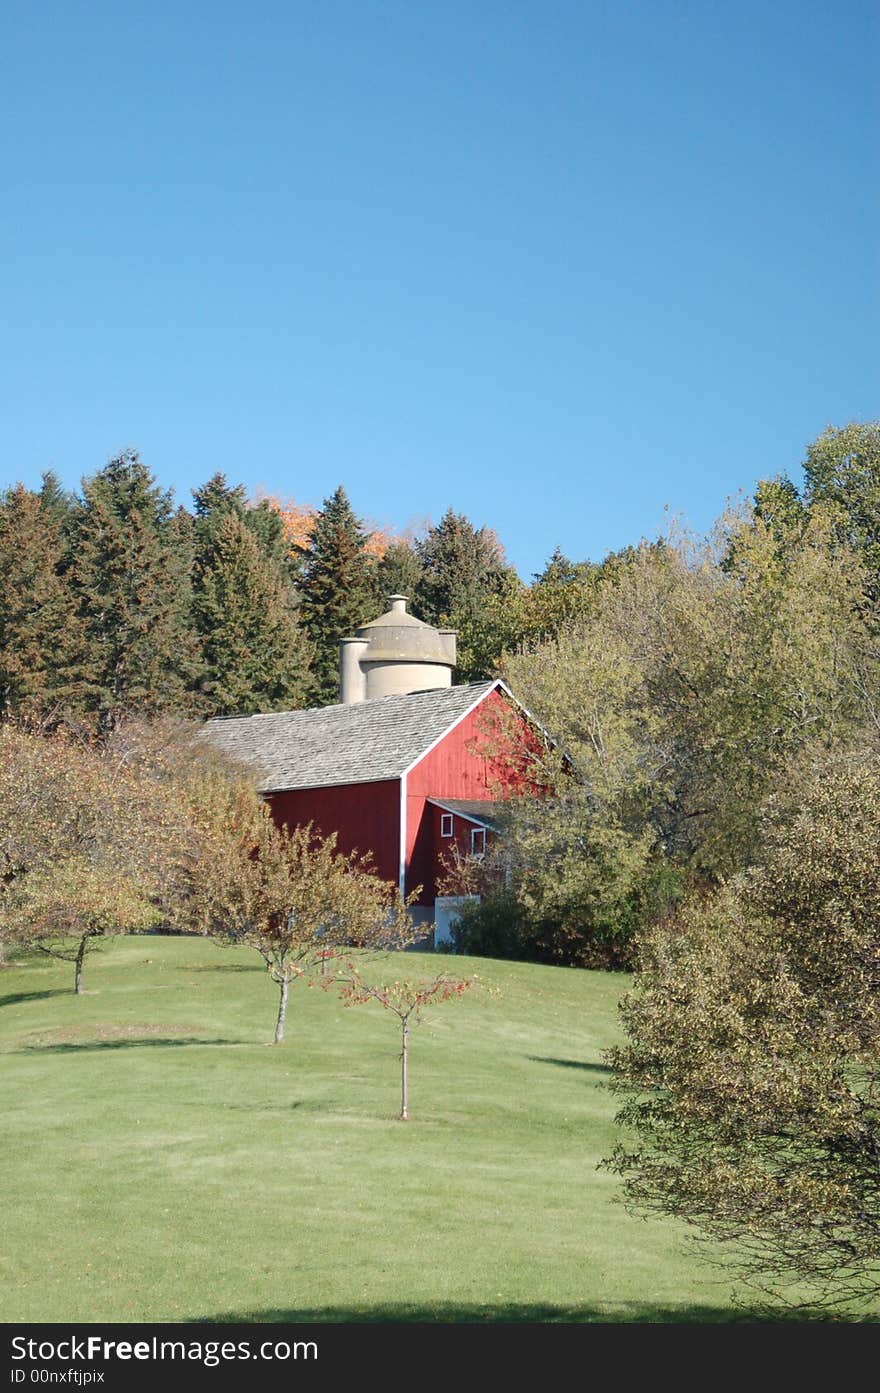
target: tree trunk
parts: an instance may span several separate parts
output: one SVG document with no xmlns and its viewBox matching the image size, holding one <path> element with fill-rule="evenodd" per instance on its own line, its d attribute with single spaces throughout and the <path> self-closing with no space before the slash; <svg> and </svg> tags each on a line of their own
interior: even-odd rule
<svg viewBox="0 0 880 1393">
<path fill-rule="evenodd" d="M 401 1107 L 400 1120 L 408 1120 L 408 1040 L 409 1026 L 407 1020 L 402 1020 L 401 1076 Z"/>
<path fill-rule="evenodd" d="M 288 999 L 289 981 L 285 978 L 280 982 L 280 997 L 278 1013 L 274 1037 L 274 1043 L 279 1044 L 283 1042 Z"/>
<path fill-rule="evenodd" d="M 76 994 L 82 994 L 83 990 L 83 967 L 87 944 L 87 936 L 83 936 L 80 942 L 75 961 L 75 990 Z"/>
</svg>

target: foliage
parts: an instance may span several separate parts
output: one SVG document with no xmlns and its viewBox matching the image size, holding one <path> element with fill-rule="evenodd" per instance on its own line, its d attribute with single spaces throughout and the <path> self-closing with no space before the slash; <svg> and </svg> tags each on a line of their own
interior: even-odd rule
<svg viewBox="0 0 880 1393">
<path fill-rule="evenodd" d="M 462 995 L 473 985 L 473 979 L 457 979 L 441 973 L 429 981 L 416 982 L 400 980 L 374 984 L 365 979 L 362 965 L 350 958 L 342 971 L 335 974 L 334 979 L 340 986 L 340 993 L 345 1004 L 349 1006 L 374 1002 L 395 1016 L 400 1024 L 401 1036 L 401 1102 L 400 1121 L 409 1120 L 408 1062 L 409 1058 L 409 1033 L 412 1025 L 417 1023 L 426 1009 Z"/>
<path fill-rule="evenodd" d="M 601 569 L 588 562 L 573 562 L 557 547 L 541 572 L 534 576 L 533 583 L 524 595 L 522 609 L 520 643 L 532 644 L 549 641 L 590 610 L 594 601 L 595 582 Z M 504 646 L 511 651 L 517 644 L 509 643 Z"/>
<path fill-rule="evenodd" d="M 808 447 L 804 468 L 805 481 L 804 498 L 808 509 L 824 503 L 833 505 L 841 521 L 839 529 L 842 539 L 848 547 L 860 553 L 871 577 L 871 593 L 875 599 L 880 598 L 880 421 L 863 423 L 853 422 L 842 428 L 830 427 Z"/>
<path fill-rule="evenodd" d="M 290 984 L 300 978 L 344 944 L 375 948 L 402 947 L 417 937 L 398 892 L 373 874 L 369 857 L 337 852 L 335 835 L 322 839 L 309 824 L 289 830 L 276 826 L 270 810 L 247 783 L 208 777 L 190 793 L 198 835 L 187 864 L 187 886 L 180 910 L 183 924 L 224 944 L 244 944 L 261 954 L 271 979 L 279 988 L 279 1004 L 274 1043 L 283 1041 Z"/>
<path fill-rule="evenodd" d="M 68 554 L 59 517 L 64 515 L 50 498 L 27 491 L 20 483 L 0 498 L 0 718 L 44 718 L 76 700 L 74 665 L 81 634 L 72 596 L 62 574 Z"/>
<path fill-rule="evenodd" d="M 518 631 L 515 614 L 509 610 L 521 586 L 516 574 L 507 564 L 498 539 L 487 527 L 475 528 L 467 518 L 450 508 L 438 524 L 430 529 L 416 547 L 423 572 L 415 596 L 415 611 L 431 624 L 458 631 L 458 670 L 461 680 L 474 681 L 489 676 L 506 642 L 513 641 Z"/>
<path fill-rule="evenodd" d="M 197 624 L 202 637 L 205 670 L 204 687 L 212 713 L 221 715 L 287 709 L 301 705 L 308 687 L 310 647 L 298 624 L 294 592 L 278 563 L 262 551 L 253 529 L 232 507 L 214 524 L 201 552 L 195 606 Z"/>
<path fill-rule="evenodd" d="M 880 980 L 880 758 L 876 745 L 820 754 L 795 766 L 787 793 L 770 800 L 763 819 L 765 850 L 761 864 L 644 938 L 636 989 L 622 1007 L 629 1044 L 612 1054 L 618 1087 L 629 1097 L 619 1120 L 639 1138 L 635 1148 L 618 1147 L 613 1167 L 625 1177 L 627 1197 L 639 1208 L 681 1216 L 705 1235 L 734 1245 L 746 1277 L 770 1293 L 793 1281 L 815 1302 L 835 1303 L 880 1293 L 880 1199 L 876 1159 L 880 1146 L 880 1028 L 877 991 Z"/>
<path fill-rule="evenodd" d="M 315 650 L 312 668 L 312 697 L 319 705 L 338 701 L 339 641 L 365 622 L 375 603 L 373 563 L 366 549 L 366 535 L 354 513 L 345 490 L 340 486 L 325 503 L 315 520 L 308 547 L 303 557 L 300 585 L 302 600 L 302 621 Z"/>
<path fill-rule="evenodd" d="M 410 598 L 416 595 L 419 589 L 423 570 L 420 558 L 414 547 L 404 539 L 393 539 L 376 566 L 376 578 L 375 587 L 379 605 L 383 604 L 392 595 L 403 595 Z"/>
<path fill-rule="evenodd" d="M 521 797 L 510 801 L 499 818 L 499 833 L 485 859 L 476 865 L 477 878 L 472 890 L 480 894 L 480 902 L 464 905 L 454 938 L 461 951 L 519 957 L 532 961 L 588 967 L 620 968 L 631 965 L 634 937 L 645 921 L 664 911 L 680 891 L 675 874 L 671 875 L 655 851 L 653 833 L 649 827 L 639 834 L 623 827 L 612 809 L 597 803 L 582 786 L 569 782 L 564 791 L 548 798 Z"/>
<path fill-rule="evenodd" d="M 101 730 L 109 730 L 133 710 L 149 714 L 186 708 L 198 673 L 198 645 L 192 622 L 189 540 L 173 510 L 170 495 L 161 491 L 135 451 L 128 449 L 83 484 L 83 499 L 76 514 L 72 550 L 71 581 L 84 634 L 77 667 L 85 708 L 97 716 Z"/>
<path fill-rule="evenodd" d="M 782 557 L 771 524 L 753 515 L 729 518 L 716 546 L 669 540 L 662 549 L 645 546 L 598 583 L 595 606 L 589 617 L 562 630 L 556 639 L 504 658 L 504 673 L 526 705 L 558 736 L 585 787 L 631 831 L 652 827 L 659 848 L 699 874 L 715 877 L 747 863 L 758 842 L 757 810 L 794 751 L 816 738 L 841 739 L 873 715 L 880 647 L 866 615 L 865 572 L 858 558 L 835 541 L 832 518 L 817 508 L 808 520 L 799 546 Z M 730 536 L 737 542 L 727 571 L 716 564 L 719 550 L 730 556 Z"/>
<path fill-rule="evenodd" d="M 28 733 L 7 725 L 0 728 L 0 937 L 76 962 L 75 991 L 82 992 L 83 962 L 88 947 L 96 939 L 160 923 L 159 894 L 164 869 L 181 834 L 172 791 L 145 779 L 134 763 L 120 749 L 94 746 L 61 730 L 51 735 Z"/>
</svg>

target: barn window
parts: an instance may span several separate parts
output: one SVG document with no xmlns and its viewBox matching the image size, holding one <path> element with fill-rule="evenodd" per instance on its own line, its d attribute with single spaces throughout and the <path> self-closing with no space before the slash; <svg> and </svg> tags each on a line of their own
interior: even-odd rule
<svg viewBox="0 0 880 1393">
<path fill-rule="evenodd" d="M 453 835 L 453 815 L 449 814 L 441 814 L 441 837 L 450 839 Z"/>
<path fill-rule="evenodd" d="M 482 857 L 485 853 L 486 833 L 484 828 L 474 828 L 471 832 L 471 855 Z"/>
</svg>

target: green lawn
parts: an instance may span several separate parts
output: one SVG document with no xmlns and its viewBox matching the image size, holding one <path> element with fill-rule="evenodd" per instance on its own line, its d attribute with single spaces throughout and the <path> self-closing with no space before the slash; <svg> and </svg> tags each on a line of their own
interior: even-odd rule
<svg viewBox="0 0 880 1393">
<path fill-rule="evenodd" d="M 344 1009 L 335 997 L 299 984 L 291 994 L 287 1045 L 272 1048 L 275 994 L 255 955 L 194 940 L 137 937 L 113 941 L 86 962 L 86 996 L 71 994 L 72 967 L 43 959 L 14 965 L 0 974 L 2 1105 L 2 1319 L 8 1321 L 197 1320 L 724 1320 L 737 1317 L 728 1297 L 733 1282 L 700 1260 L 675 1225 L 629 1217 L 617 1200 L 618 1181 L 596 1166 L 612 1145 L 614 1108 L 601 1056 L 616 1032 L 616 1001 L 627 979 L 614 975 L 465 959 L 406 958 L 407 976 L 444 966 L 478 972 L 493 989 L 437 1008 L 412 1034 L 410 1124 L 397 1122 L 398 1061 L 394 1020 L 374 1005 Z"/>
</svg>

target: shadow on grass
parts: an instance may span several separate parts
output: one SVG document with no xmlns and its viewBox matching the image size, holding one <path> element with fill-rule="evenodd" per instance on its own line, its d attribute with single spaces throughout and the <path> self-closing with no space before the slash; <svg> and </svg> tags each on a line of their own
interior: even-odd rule
<svg viewBox="0 0 880 1393">
<path fill-rule="evenodd" d="M 265 1323 L 295 1324 L 338 1323 L 348 1324 L 415 1323 L 493 1324 L 502 1323 L 582 1324 L 655 1323 L 659 1324 L 696 1323 L 783 1323 L 828 1320 L 827 1316 L 782 1312 L 777 1315 L 766 1315 L 735 1308 L 704 1305 L 665 1306 L 631 1302 L 607 1310 L 593 1306 L 564 1306 L 511 1303 L 487 1306 L 439 1303 L 435 1305 L 389 1304 L 368 1307 L 283 1308 L 205 1314 L 184 1323 L 254 1324 Z"/>
<path fill-rule="evenodd" d="M 35 1043 L 14 1052 L 20 1054 L 70 1054 L 131 1049 L 203 1046 L 207 1047 L 241 1045 L 246 1042 L 221 1038 L 205 1039 L 195 1037 L 173 1038 L 162 1038 L 149 1037 L 98 1041 L 69 1042 L 40 1045 Z"/>
<path fill-rule="evenodd" d="M 73 988 L 62 988 L 35 992 L 25 992 L 10 994 L 0 998 L 0 1007 L 13 1005 L 29 1001 L 44 1000 L 61 995 L 74 996 Z"/>
<path fill-rule="evenodd" d="M 612 1071 L 610 1067 L 604 1064 L 557 1058 L 529 1056 L 530 1061 L 567 1068 L 581 1070 L 609 1075 Z"/>
</svg>

